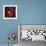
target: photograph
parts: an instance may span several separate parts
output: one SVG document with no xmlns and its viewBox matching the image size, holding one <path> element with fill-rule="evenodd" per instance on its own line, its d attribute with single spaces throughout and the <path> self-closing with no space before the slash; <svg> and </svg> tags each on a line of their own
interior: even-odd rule
<svg viewBox="0 0 46 46">
<path fill-rule="evenodd" d="M 3 5 L 3 19 L 17 19 L 17 5 Z"/>
</svg>

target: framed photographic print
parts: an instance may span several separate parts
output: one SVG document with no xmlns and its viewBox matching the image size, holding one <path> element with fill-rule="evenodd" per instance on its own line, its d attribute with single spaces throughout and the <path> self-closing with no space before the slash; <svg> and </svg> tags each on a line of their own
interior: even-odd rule
<svg viewBox="0 0 46 46">
<path fill-rule="evenodd" d="M 17 19 L 17 5 L 3 5 L 3 19 Z"/>
</svg>

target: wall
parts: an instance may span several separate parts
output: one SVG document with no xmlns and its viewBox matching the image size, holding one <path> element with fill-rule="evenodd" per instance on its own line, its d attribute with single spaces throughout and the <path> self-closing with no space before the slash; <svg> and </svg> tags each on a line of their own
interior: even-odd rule
<svg viewBox="0 0 46 46">
<path fill-rule="evenodd" d="M 13 1 L 13 0 L 2 0 L 0 4 L 0 44 L 7 44 L 10 41 L 8 40 L 8 35 L 10 32 L 15 32 L 17 36 L 18 35 L 17 25 L 19 21 L 18 20 L 19 18 L 17 20 L 5 20 L 3 19 L 3 5 L 17 5 L 17 1 L 16 0 Z M 15 43 L 18 43 L 18 40 L 17 40 L 18 38 L 17 37 Z M 18 13 L 18 14 L 20 14 Z M 19 16 L 18 16 L 19 17 Z"/>
<path fill-rule="evenodd" d="M 18 32 L 17 27 L 18 24 L 46 24 L 46 0 L 1 0 L 0 3 L 0 44 L 3 43 L 8 43 L 8 41 L 7 37 L 9 33 L 10 32 Z M 17 13 L 18 19 L 16 20 L 4 20 L 3 17 L 3 5 L 11 5 L 9 4 L 13 5 L 17 4 L 18 8 L 17 7 L 18 11 Z M 17 34 L 18 33 L 16 33 L 16 34 Z M 17 41 L 16 42 L 17 44 Z"/>
<path fill-rule="evenodd" d="M 21 24 L 46 24 L 46 0 L 22 0 L 23 6 L 22 7 L 22 11 L 21 20 Z"/>
</svg>

